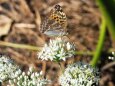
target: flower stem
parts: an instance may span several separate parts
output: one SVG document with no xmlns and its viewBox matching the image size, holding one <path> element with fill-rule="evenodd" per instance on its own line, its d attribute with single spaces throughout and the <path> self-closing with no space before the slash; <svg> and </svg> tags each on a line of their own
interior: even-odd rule
<svg viewBox="0 0 115 86">
<path fill-rule="evenodd" d="M 61 73 L 61 75 L 64 71 L 64 68 L 62 66 L 60 62 L 58 62 Z"/>
</svg>

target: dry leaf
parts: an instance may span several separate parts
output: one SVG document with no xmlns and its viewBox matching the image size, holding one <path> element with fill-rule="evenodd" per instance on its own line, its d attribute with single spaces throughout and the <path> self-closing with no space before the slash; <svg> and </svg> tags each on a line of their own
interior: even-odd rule
<svg viewBox="0 0 115 86">
<path fill-rule="evenodd" d="M 11 26 L 12 20 L 6 16 L 2 15 L 0 15 L 0 37 L 4 35 L 7 35 L 9 31 Z"/>
</svg>

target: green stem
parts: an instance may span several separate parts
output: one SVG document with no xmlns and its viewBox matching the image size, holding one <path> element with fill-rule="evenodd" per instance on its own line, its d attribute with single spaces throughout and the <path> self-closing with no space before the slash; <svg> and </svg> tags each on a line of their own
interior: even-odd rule
<svg viewBox="0 0 115 86">
<path fill-rule="evenodd" d="M 60 62 L 58 62 L 61 73 L 61 75 L 64 71 L 64 68 L 62 66 Z"/>
<path fill-rule="evenodd" d="M 74 54 L 79 55 L 90 55 L 90 56 L 94 55 L 95 52 L 93 51 L 76 51 L 76 53 Z"/>
<path fill-rule="evenodd" d="M 96 65 L 99 59 L 103 46 L 105 37 L 106 29 L 106 22 L 104 18 L 102 19 L 102 23 L 100 27 L 100 34 L 98 42 L 96 49 L 96 51 L 91 62 L 89 63 L 93 66 L 97 66 Z"/>
</svg>

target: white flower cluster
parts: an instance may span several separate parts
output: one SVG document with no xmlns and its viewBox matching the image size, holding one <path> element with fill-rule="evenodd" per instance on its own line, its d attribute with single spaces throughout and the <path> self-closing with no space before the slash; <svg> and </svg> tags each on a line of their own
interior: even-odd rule
<svg viewBox="0 0 115 86">
<path fill-rule="evenodd" d="M 4 55 L 0 55 L 0 82 L 4 82 L 3 81 L 15 78 L 21 73 L 21 69 L 20 71 L 19 66 L 16 65 L 13 60 L 12 60 L 8 57 Z"/>
<path fill-rule="evenodd" d="M 38 73 L 33 71 L 33 69 L 34 68 L 30 67 L 28 72 L 27 73 L 23 72 L 22 73 L 22 74 L 15 79 L 11 80 L 9 80 L 9 85 L 7 86 L 45 86 L 50 83 L 50 80 L 44 79 L 43 80 L 42 72 Z"/>
<path fill-rule="evenodd" d="M 59 77 L 59 82 L 61 85 L 62 86 L 98 86 L 100 76 L 99 75 L 98 69 L 92 67 L 88 64 L 83 63 L 81 62 L 77 62 L 79 63 L 75 63 L 70 65 L 66 68 L 64 73 Z"/>
<path fill-rule="evenodd" d="M 114 56 L 109 56 L 108 59 L 115 61 L 115 52 L 112 52 L 112 55 Z"/>
<path fill-rule="evenodd" d="M 38 59 L 46 60 L 57 61 L 57 62 L 61 60 L 64 60 L 65 62 L 66 58 L 71 57 L 75 55 L 75 45 L 74 44 L 67 41 L 61 38 L 57 38 L 54 40 L 50 40 L 48 44 L 45 44 L 45 45 L 42 50 L 42 51 L 38 53 Z"/>
</svg>

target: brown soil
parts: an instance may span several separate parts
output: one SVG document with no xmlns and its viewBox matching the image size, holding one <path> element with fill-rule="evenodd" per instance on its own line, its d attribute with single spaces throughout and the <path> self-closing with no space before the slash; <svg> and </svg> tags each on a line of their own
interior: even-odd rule
<svg viewBox="0 0 115 86">
<path fill-rule="evenodd" d="M 3 15 L 6 17 L 10 18 L 12 22 L 10 24 L 10 29 L 6 35 L 0 35 L 0 41 L 4 41 L 8 42 L 21 44 L 32 45 L 40 47 L 43 46 L 43 45 L 48 38 L 48 37 L 43 34 L 39 32 L 39 28 L 40 24 L 44 18 L 45 17 L 47 16 L 51 8 L 56 4 L 60 4 L 63 8 L 65 13 L 66 13 L 68 20 L 68 26 L 67 26 L 69 34 L 71 41 L 75 42 L 78 51 L 85 51 L 83 52 L 89 51 L 93 51 L 95 50 L 99 35 L 99 27 L 101 23 L 101 14 L 95 1 L 96 0 L 0 0 L 0 16 Z M 34 51 L 25 49 L 13 48 L 12 47 L 0 46 L 0 53 L 7 55 L 8 55 L 14 59 L 17 63 L 17 64 L 21 65 L 24 71 L 28 69 L 29 66 L 33 66 L 39 71 L 43 71 L 46 77 L 52 80 L 53 80 L 53 82 L 52 86 L 59 86 L 57 80 L 59 73 L 59 67 L 56 63 L 48 61 L 49 62 L 42 61 L 37 59 L 37 55 L 38 51 Z M 100 86 L 115 86 L 115 63 L 114 63 L 108 67 L 108 64 L 111 64 L 111 61 L 107 59 L 108 55 L 106 54 L 110 48 L 114 46 L 108 33 L 106 35 L 106 39 L 104 43 L 104 46 L 101 60 L 99 61 L 98 66 L 100 70 L 101 74 Z M 72 62 L 83 61 L 87 62 L 89 63 L 93 56 L 89 55 L 77 55 L 76 57 L 69 59 L 65 62 L 61 62 L 63 66 L 68 64 Z M 0 28 L 1 30 L 1 26 L 0 24 Z"/>
</svg>

